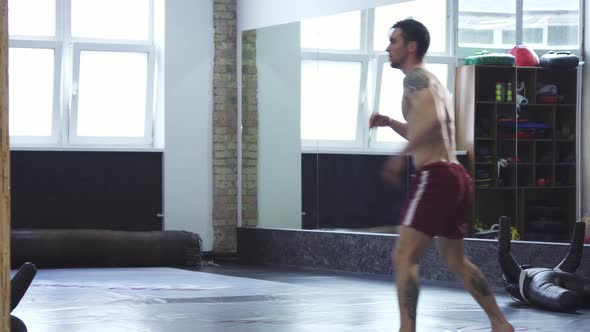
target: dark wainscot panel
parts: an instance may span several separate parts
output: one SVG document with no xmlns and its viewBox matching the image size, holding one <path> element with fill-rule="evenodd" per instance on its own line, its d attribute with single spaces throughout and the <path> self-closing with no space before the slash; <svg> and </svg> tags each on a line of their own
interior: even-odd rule
<svg viewBox="0 0 590 332">
<path fill-rule="evenodd" d="M 57 151 L 11 151 L 11 220 L 13 229 L 36 228 L 59 229 L 67 228 L 78 229 L 102 229 L 136 231 L 162 230 L 162 220 L 157 215 L 162 213 L 162 152 L 69 152 Z"/>
</svg>

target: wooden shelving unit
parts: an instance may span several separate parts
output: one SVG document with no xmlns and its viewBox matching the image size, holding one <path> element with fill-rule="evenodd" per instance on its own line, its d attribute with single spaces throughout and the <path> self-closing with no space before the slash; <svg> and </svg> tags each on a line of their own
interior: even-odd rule
<svg viewBox="0 0 590 332">
<path fill-rule="evenodd" d="M 554 70 L 538 67 L 493 66 L 489 65 L 470 65 L 456 68 L 456 95 L 457 148 L 468 152 L 468 168 L 474 180 L 475 192 L 473 219 L 488 227 L 498 222 L 498 218 L 503 215 L 510 216 L 523 240 L 550 241 L 564 242 L 569 240 L 573 224 L 576 220 L 577 166 L 576 144 L 579 133 L 576 132 L 578 115 L 578 69 L 564 70 Z M 510 84 L 513 96 L 513 101 L 497 101 L 495 87 L 498 82 Z M 556 91 L 557 100 L 548 104 L 539 91 Z M 517 90 L 524 82 L 524 87 L 519 92 L 529 101 L 525 104 L 516 105 Z"/>
</svg>

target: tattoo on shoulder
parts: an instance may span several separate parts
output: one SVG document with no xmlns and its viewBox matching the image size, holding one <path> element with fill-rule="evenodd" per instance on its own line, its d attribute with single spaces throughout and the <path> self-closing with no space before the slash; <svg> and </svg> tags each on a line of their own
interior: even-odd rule
<svg viewBox="0 0 590 332">
<path fill-rule="evenodd" d="M 428 87 L 429 80 L 428 73 L 422 68 L 416 68 L 408 73 L 405 77 L 403 83 L 404 87 L 413 91 L 419 90 Z"/>
<path fill-rule="evenodd" d="M 418 297 L 419 291 L 417 281 L 411 278 L 406 282 L 405 288 L 404 303 L 406 308 L 408 312 L 409 318 L 414 321 L 416 320 L 417 307 Z"/>
</svg>

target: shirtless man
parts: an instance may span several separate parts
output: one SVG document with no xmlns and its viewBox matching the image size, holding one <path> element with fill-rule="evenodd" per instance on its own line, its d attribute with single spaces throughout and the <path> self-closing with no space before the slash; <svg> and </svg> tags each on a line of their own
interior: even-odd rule
<svg viewBox="0 0 590 332">
<path fill-rule="evenodd" d="M 390 43 L 387 49 L 392 67 L 402 70 L 405 75 L 402 108 L 403 115 L 407 123 L 402 123 L 380 114 L 373 114 L 370 119 L 369 127 L 388 126 L 409 141 L 399 154 L 389 159 L 384 168 L 384 178 L 394 184 L 399 182 L 405 154 L 412 154 L 416 170 L 412 182 L 412 192 L 402 212 L 399 235 L 392 257 L 395 271 L 402 332 L 415 331 L 416 325 L 419 285 L 418 262 L 436 235 L 438 239 L 438 250 L 447 267 L 455 273 L 489 317 L 492 332 L 515 331 L 500 310 L 488 283 L 480 270 L 465 257 L 463 250 L 463 239 L 466 234 L 469 210 L 472 203 L 473 186 L 469 175 L 456 159 L 455 142 L 454 110 L 449 94 L 436 77 L 423 67 L 423 58 L 429 46 L 430 40 L 429 32 L 423 24 L 411 18 L 395 23 L 390 34 Z"/>
</svg>

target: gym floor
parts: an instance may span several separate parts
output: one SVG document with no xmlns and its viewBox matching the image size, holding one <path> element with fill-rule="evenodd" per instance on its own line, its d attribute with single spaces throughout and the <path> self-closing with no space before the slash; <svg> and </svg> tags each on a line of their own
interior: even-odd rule
<svg viewBox="0 0 590 332">
<path fill-rule="evenodd" d="M 224 264 L 220 266 L 208 266 L 195 271 L 169 268 L 73 269 L 40 270 L 22 301 L 13 313 L 24 321 L 31 332 L 115 331 L 264 331 L 397 331 L 399 324 L 395 288 L 391 277 L 371 276 L 348 273 L 246 266 L 234 264 Z M 490 331 L 490 326 L 484 313 L 467 293 L 456 284 L 428 283 L 422 285 L 418 310 L 418 331 Z M 567 314 L 544 311 L 517 304 L 499 290 L 496 297 L 502 309 L 518 331 L 584 331 L 590 324 L 590 310 L 582 311 L 576 314 Z"/>
</svg>

